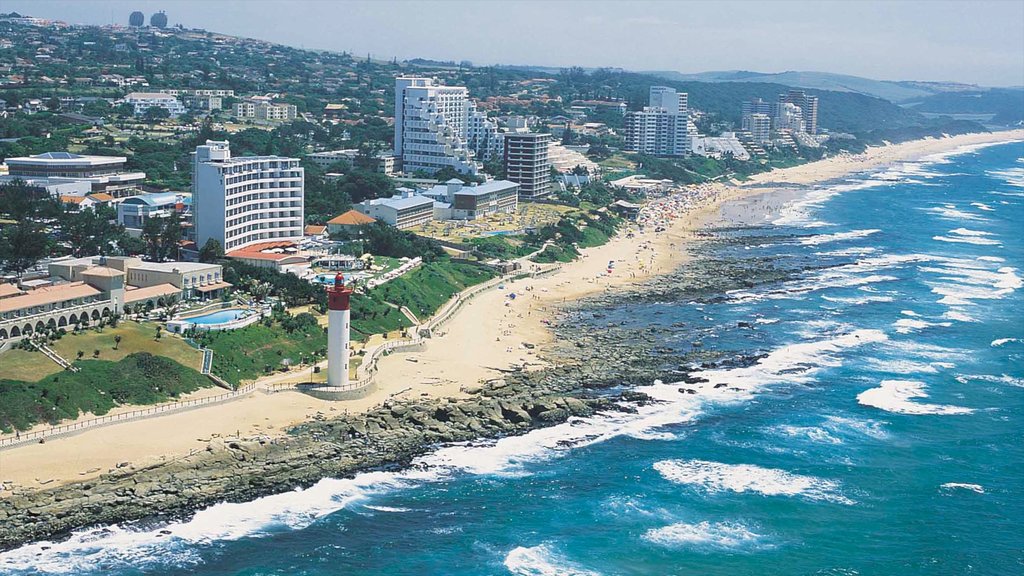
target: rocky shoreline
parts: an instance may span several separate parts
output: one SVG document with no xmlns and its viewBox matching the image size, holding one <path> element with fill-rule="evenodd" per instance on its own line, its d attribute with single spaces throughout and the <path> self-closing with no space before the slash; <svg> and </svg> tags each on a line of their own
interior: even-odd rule
<svg viewBox="0 0 1024 576">
<path fill-rule="evenodd" d="M 304 423 L 282 438 L 212 439 L 205 450 L 189 456 L 145 466 L 125 466 L 93 479 L 49 489 L 20 489 L 0 502 L 0 551 L 26 542 L 58 538 L 85 527 L 150 519 L 180 519 L 219 502 L 246 502 L 260 497 L 309 486 L 326 477 L 340 478 L 371 470 L 400 467 L 443 444 L 521 434 L 601 411 L 630 411 L 648 398 L 630 389 L 662 377 L 685 382 L 692 367 L 704 368 L 738 359 L 696 349 L 683 354 L 660 345 L 667 327 L 627 328 L 611 324 L 595 331 L 594 321 L 600 310 L 627 301 L 680 301 L 716 297 L 726 290 L 780 280 L 789 273 L 762 261 L 699 259 L 673 274 L 655 278 L 626 290 L 599 296 L 570 305 L 555 330 L 557 342 L 541 352 L 550 367 L 534 371 L 514 371 L 471 390 L 470 399 L 401 401 L 364 413 Z"/>
</svg>

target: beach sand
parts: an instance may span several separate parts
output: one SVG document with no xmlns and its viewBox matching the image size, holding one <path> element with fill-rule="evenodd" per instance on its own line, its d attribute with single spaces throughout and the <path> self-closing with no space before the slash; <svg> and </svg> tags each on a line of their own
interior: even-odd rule
<svg viewBox="0 0 1024 576">
<path fill-rule="evenodd" d="M 923 140 L 870 149 L 862 155 L 838 157 L 756 176 L 739 186 L 704 185 L 707 198 L 701 206 L 673 220 L 661 233 L 648 226 L 641 232 L 633 224 L 604 246 L 583 250 L 583 257 L 552 275 L 509 283 L 504 290 L 489 290 L 470 301 L 420 351 L 394 354 L 380 359 L 375 391 L 363 399 L 337 402 L 319 400 L 295 391 L 268 394 L 261 392 L 226 403 L 180 413 L 99 428 L 71 436 L 0 451 L 0 484 L 30 487 L 50 486 L 91 478 L 124 463 L 139 466 L 204 450 L 211 437 L 282 435 L 288 427 L 318 416 L 366 410 L 391 398 L 428 397 L 460 397 L 464 390 L 521 365 L 531 370 L 543 366 L 536 350 L 553 339 L 544 322 L 557 321 L 560 304 L 676 269 L 687 261 L 687 246 L 702 228 L 720 224 L 758 224 L 796 192 L 784 191 L 784 185 L 807 186 L 963 147 L 1024 138 L 1024 130 Z M 301 373 L 277 379 L 303 379 Z M 615 261 L 614 271 L 608 274 L 608 261 Z M 506 296 L 511 289 L 518 295 L 513 301 Z M 760 195 L 773 190 L 770 201 Z M 10 494 L 9 490 L 0 489 L 0 497 Z"/>
</svg>

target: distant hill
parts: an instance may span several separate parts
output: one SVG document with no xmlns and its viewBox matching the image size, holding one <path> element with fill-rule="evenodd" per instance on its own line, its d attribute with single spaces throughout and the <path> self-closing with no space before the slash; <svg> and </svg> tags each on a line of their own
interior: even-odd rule
<svg viewBox="0 0 1024 576">
<path fill-rule="evenodd" d="M 992 114 L 991 124 L 1004 126 L 1024 124 L 1024 88 L 992 88 L 980 91 L 947 92 L 928 96 L 907 104 L 913 110 L 926 113 L 955 115 L 982 114 Z"/>
<path fill-rule="evenodd" d="M 925 82 L 900 82 L 884 81 L 854 76 L 823 72 L 808 72 L 790 71 L 778 73 L 764 73 L 749 71 L 715 71 L 692 74 L 685 74 L 669 71 L 650 73 L 670 80 L 712 82 L 744 82 L 771 83 L 808 89 L 858 93 L 900 103 L 929 96 L 945 91 L 969 89 L 977 91 L 980 87 L 951 83 Z"/>
</svg>

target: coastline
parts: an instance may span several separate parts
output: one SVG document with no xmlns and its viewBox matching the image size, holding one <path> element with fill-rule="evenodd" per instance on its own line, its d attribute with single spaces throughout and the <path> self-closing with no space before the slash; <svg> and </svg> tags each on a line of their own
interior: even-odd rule
<svg viewBox="0 0 1024 576">
<path fill-rule="evenodd" d="M 709 201 L 675 221 L 663 233 L 634 231 L 631 239 L 624 232 L 602 246 L 583 251 L 584 256 L 553 276 L 514 283 L 520 297 L 506 304 L 505 294 L 494 289 L 471 301 L 421 352 L 392 355 L 381 360 L 378 389 L 368 397 L 358 401 L 335 403 L 319 401 L 296 392 L 261 394 L 218 407 L 114 426 L 63 439 L 0 452 L 0 481 L 12 480 L 28 489 L 36 477 L 53 481 L 33 488 L 48 492 L 61 485 L 99 477 L 125 478 L 137 471 L 158 469 L 167 463 L 186 462 L 191 451 L 217 453 L 237 431 L 239 445 L 251 446 L 255 436 L 281 440 L 285 428 L 321 413 L 326 419 L 348 412 L 347 422 L 363 413 L 376 412 L 385 400 L 414 400 L 440 403 L 449 398 L 469 402 L 479 398 L 481 380 L 502 380 L 519 366 L 536 373 L 553 365 L 542 357 L 558 342 L 547 322 L 558 321 L 562 304 L 646 280 L 684 265 L 690 257 L 686 248 L 705 228 L 738 218 L 749 224 L 765 205 L 749 206 L 747 210 L 727 212 L 724 207 L 786 186 L 807 187 L 903 161 L 912 161 L 962 147 L 1024 139 L 1024 130 L 1008 132 L 926 140 L 870 149 L 861 157 L 840 157 L 764 174 L 738 186 L 708 185 Z M 100 469 L 84 475 L 76 456 L 96 459 L 90 467 Z M 511 429 L 497 425 L 488 432 L 503 433 L 524 431 L 517 421 Z M 594 406 L 578 407 L 571 414 L 584 414 Z M 528 426 L 539 426 L 549 420 L 533 418 Z M 606 273 L 608 261 L 617 263 L 611 276 Z M 13 516 L 0 507 L 0 520 Z M 333 457 L 352 460 L 346 452 Z M 405 460 L 397 451 L 394 460 Z"/>
</svg>

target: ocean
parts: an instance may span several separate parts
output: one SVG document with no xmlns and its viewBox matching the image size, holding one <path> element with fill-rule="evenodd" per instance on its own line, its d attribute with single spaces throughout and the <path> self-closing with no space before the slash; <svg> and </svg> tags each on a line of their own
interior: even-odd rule
<svg viewBox="0 0 1024 576">
<path fill-rule="evenodd" d="M 701 256 L 766 261 L 794 272 L 784 281 L 689 301 L 624 301 L 576 319 L 599 328 L 610 322 L 667 328 L 664 346 L 686 353 L 694 348 L 758 357 L 755 362 L 701 370 L 701 383 L 654 382 L 640 389 L 662 402 L 639 406 L 636 413 L 601 414 L 513 438 L 447 447 L 421 458 L 409 471 L 368 473 L 242 504 L 220 504 L 181 522 L 91 528 L 58 542 L 32 544 L 0 555 L 2 574 L 399 575 L 1006 575 L 1024 573 L 1024 143 L 1012 143 L 958 150 L 822 186 L 796 197 L 762 224 L 719 232 L 726 240 L 700 247 Z"/>
</svg>

